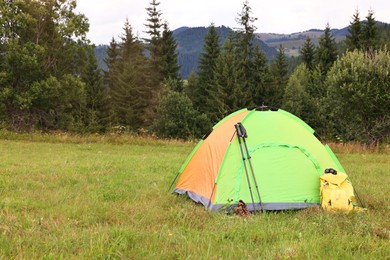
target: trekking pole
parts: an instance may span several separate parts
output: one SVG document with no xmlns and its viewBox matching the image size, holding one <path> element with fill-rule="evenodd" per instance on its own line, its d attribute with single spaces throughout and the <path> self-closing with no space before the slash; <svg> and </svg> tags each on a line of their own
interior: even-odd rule
<svg viewBox="0 0 390 260">
<path fill-rule="evenodd" d="M 244 145 L 246 151 L 247 157 L 250 167 L 252 175 L 255 185 L 257 193 L 259 200 L 260 207 L 262 212 L 264 212 L 264 210 L 260 194 L 257 182 L 254 171 L 253 166 L 251 162 L 251 157 L 246 143 L 247 133 L 245 128 L 244 127 L 241 123 L 238 123 L 238 127 L 240 128 L 240 132 L 242 133 L 242 137 Z"/>
<path fill-rule="evenodd" d="M 250 193 L 251 199 L 252 199 L 253 211 L 255 211 L 255 205 L 252 190 L 249 177 L 247 168 L 246 164 L 246 160 L 242 146 L 241 140 L 242 134 L 241 132 L 238 124 L 235 125 L 235 126 L 237 134 L 239 144 L 242 157 L 243 162 L 246 175 L 247 180 Z"/>
</svg>

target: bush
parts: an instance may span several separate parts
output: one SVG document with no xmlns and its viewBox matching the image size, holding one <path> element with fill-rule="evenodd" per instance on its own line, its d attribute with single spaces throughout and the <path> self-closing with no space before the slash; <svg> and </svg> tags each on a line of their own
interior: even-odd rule
<svg viewBox="0 0 390 260">
<path fill-rule="evenodd" d="M 210 127 L 210 123 L 207 117 L 198 113 L 194 108 L 191 101 L 186 94 L 172 91 L 162 98 L 162 100 L 159 109 L 159 115 L 153 126 L 153 129 L 159 137 L 172 138 L 187 139 L 191 137 L 199 137 L 199 135 L 204 134 L 206 129 Z"/>
<path fill-rule="evenodd" d="M 367 53 L 356 51 L 347 53 L 337 61 L 330 71 L 327 78 L 328 94 L 327 100 L 328 110 L 335 127 L 334 134 L 342 136 L 344 140 L 357 140 L 367 144 L 374 145 L 389 138 L 390 130 L 390 57 L 389 51 L 385 50 Z"/>
</svg>

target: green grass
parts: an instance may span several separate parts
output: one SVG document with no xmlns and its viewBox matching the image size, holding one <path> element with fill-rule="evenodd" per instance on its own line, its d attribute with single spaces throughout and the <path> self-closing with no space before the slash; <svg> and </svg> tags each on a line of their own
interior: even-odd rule
<svg viewBox="0 0 390 260">
<path fill-rule="evenodd" d="M 280 259 L 294 258 L 301 259 L 385 259 L 390 257 L 389 240 L 390 224 L 389 203 L 390 157 L 388 152 L 349 152 L 337 147 L 337 154 L 362 199 L 369 208 L 368 213 L 330 214 L 317 209 L 274 213 L 258 214 L 246 219 L 208 211 L 186 198 L 171 194 L 168 189 L 180 166 L 195 144 L 122 136 L 96 136 L 82 137 L 62 135 L 18 135 L 0 132 L 0 258 L 34 259 L 39 258 L 110 258 L 143 259 Z"/>
</svg>

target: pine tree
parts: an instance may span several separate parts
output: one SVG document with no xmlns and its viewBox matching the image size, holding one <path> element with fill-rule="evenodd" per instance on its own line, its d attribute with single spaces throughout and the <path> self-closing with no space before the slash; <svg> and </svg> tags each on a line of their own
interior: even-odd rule
<svg viewBox="0 0 390 260">
<path fill-rule="evenodd" d="M 139 40 L 133 35 L 131 26 L 127 19 L 124 26 L 124 33 L 121 38 L 120 47 L 120 55 L 114 65 L 114 75 L 111 76 L 112 84 L 110 91 L 110 96 L 116 119 L 115 122 L 120 125 L 127 126 L 131 129 L 135 130 L 148 125 L 147 119 L 145 117 L 146 110 L 149 106 L 150 89 L 146 77 L 146 66 L 147 62 L 145 57 L 143 54 L 143 48 Z"/>
<path fill-rule="evenodd" d="M 162 14 L 160 10 L 157 9 L 160 4 L 161 3 L 155 0 L 151 0 L 153 1 L 148 3 L 151 5 L 146 9 L 148 17 L 147 20 L 148 23 L 144 25 L 149 29 L 145 32 L 151 37 L 144 40 L 148 43 L 148 45 L 152 60 L 153 60 L 157 59 L 160 55 L 159 43 L 161 38 L 161 29 L 163 25 L 161 21 L 161 16 Z"/>
<path fill-rule="evenodd" d="M 187 79 L 184 84 L 184 90 L 185 92 L 192 102 L 195 98 L 195 93 L 197 85 L 197 76 L 194 70 L 192 70 L 189 75 Z"/>
<path fill-rule="evenodd" d="M 267 99 L 268 95 L 267 91 L 267 87 L 270 83 L 271 79 L 270 78 L 270 74 L 269 69 L 267 63 L 267 58 L 261 50 L 259 45 L 256 45 L 254 52 L 254 58 L 252 68 L 253 81 L 254 83 L 250 92 L 252 97 L 252 101 L 253 105 L 258 106 L 264 105 L 269 103 Z"/>
<path fill-rule="evenodd" d="M 238 44 L 241 58 L 244 62 L 251 59 L 253 56 L 253 45 L 254 33 L 257 28 L 253 25 L 257 18 L 251 16 L 251 8 L 249 4 L 248 0 L 244 0 L 242 10 L 238 15 L 237 22 L 241 27 L 238 31 L 237 38 L 238 36 Z"/>
<path fill-rule="evenodd" d="M 85 70 L 81 76 L 86 85 L 85 87 L 86 93 L 86 99 L 85 122 L 86 130 L 90 132 L 104 132 L 108 128 L 110 121 L 110 112 L 108 104 L 108 89 L 104 86 L 103 75 L 98 67 L 96 58 L 93 49 L 91 47 L 87 57 L 87 64 Z"/>
<path fill-rule="evenodd" d="M 284 49 L 281 44 L 278 49 L 277 55 L 271 67 L 271 71 L 273 78 L 273 84 L 271 85 L 272 89 L 269 92 L 270 96 L 268 97 L 269 105 L 276 107 L 280 107 L 282 105 L 282 101 L 284 92 L 288 79 L 288 64 Z"/>
<path fill-rule="evenodd" d="M 350 52 L 356 49 L 360 50 L 362 47 L 362 23 L 361 23 L 358 10 L 356 10 L 356 11 L 352 18 L 353 18 L 348 29 L 348 33 L 346 37 L 346 42 L 347 48 Z"/>
<path fill-rule="evenodd" d="M 178 54 L 176 50 L 177 46 L 177 42 L 173 36 L 173 34 L 168 27 L 167 23 L 164 23 L 164 29 L 162 34 L 161 43 L 162 63 L 161 72 L 163 76 L 164 80 L 171 80 L 180 83 L 180 77 L 179 73 L 180 67 L 178 64 Z"/>
<path fill-rule="evenodd" d="M 258 19 L 252 16 L 251 8 L 248 1 L 246 0 L 243 3 L 242 11 L 238 14 L 237 23 L 241 26 L 238 30 L 235 41 L 235 53 L 237 57 L 238 66 L 236 66 L 240 69 L 236 72 L 240 75 L 240 82 L 239 87 L 236 91 L 237 99 L 239 107 L 244 107 L 250 105 L 251 101 L 250 95 L 251 95 L 249 91 L 254 88 L 255 83 L 251 68 L 253 64 L 254 50 L 253 42 L 254 38 L 254 33 L 257 28 L 254 26 L 254 22 Z"/>
<path fill-rule="evenodd" d="M 327 24 L 323 34 L 319 39 L 319 45 L 316 49 L 316 58 L 315 60 L 318 66 L 320 72 L 322 76 L 325 76 L 332 66 L 335 61 L 336 61 L 338 56 L 336 44 L 334 36 L 331 34 L 331 30 L 329 24 Z"/>
<path fill-rule="evenodd" d="M 108 89 L 112 87 L 113 82 L 113 78 L 115 74 L 117 68 L 116 67 L 119 56 L 119 48 L 118 44 L 113 37 L 106 51 L 106 57 L 104 60 L 107 66 L 108 70 L 104 72 L 104 83 L 106 87 Z"/>
<path fill-rule="evenodd" d="M 308 37 L 305 42 L 300 52 L 302 60 L 302 61 L 310 71 L 311 70 L 314 68 L 315 48 L 315 47 L 310 37 Z"/>
<path fill-rule="evenodd" d="M 113 37 L 107 49 L 106 53 L 106 57 L 104 60 L 104 61 L 109 69 L 113 67 L 119 56 L 119 52 L 118 48 L 119 48 L 118 44 Z"/>
<path fill-rule="evenodd" d="M 215 75 L 216 83 L 222 92 L 223 103 L 224 105 L 223 110 L 225 114 L 232 113 L 238 109 L 242 108 L 238 93 L 241 91 L 242 87 L 241 82 L 242 78 L 241 74 L 241 70 L 235 51 L 234 35 L 230 34 L 227 39 L 224 43 L 222 50 L 217 61 Z"/>
<path fill-rule="evenodd" d="M 149 22 L 145 26 L 149 29 L 145 32 L 149 35 L 149 38 L 144 39 L 147 44 L 147 48 L 150 54 L 149 60 L 152 74 L 151 73 L 150 77 L 152 81 L 155 86 L 155 91 L 158 92 L 160 91 L 160 86 L 163 79 L 162 70 L 163 64 L 162 54 L 163 56 L 161 43 L 162 37 L 162 32 L 161 32 L 163 25 L 161 18 L 162 12 L 158 9 L 160 2 L 153 0 L 149 3 L 150 5 L 147 9 L 146 7 L 148 17 L 146 21 Z"/>
<path fill-rule="evenodd" d="M 104 85 L 107 92 L 107 98 L 109 113 L 109 121 L 112 125 L 116 120 L 116 115 L 114 107 L 114 102 L 112 102 L 111 94 L 115 84 L 115 80 L 118 76 L 120 71 L 119 61 L 120 57 L 120 46 L 113 37 L 107 49 L 106 53 L 106 57 L 104 60 L 107 66 L 107 71 L 104 71 Z"/>
<path fill-rule="evenodd" d="M 169 79 L 169 75 L 164 75 L 166 68 L 169 59 L 175 59 L 175 57 L 165 57 L 162 48 L 168 48 L 172 51 L 173 46 L 169 44 L 173 43 L 170 38 L 170 33 L 168 29 L 165 33 L 165 37 L 166 42 L 162 43 L 163 39 L 162 38 L 164 33 L 162 31 L 164 24 L 161 19 L 162 13 L 159 9 L 160 2 L 153 0 L 149 3 L 150 7 L 146 8 L 148 17 L 145 26 L 149 29 L 145 32 L 149 34 L 149 38 L 145 39 L 149 53 L 148 62 L 147 83 L 150 87 L 149 105 L 146 114 L 148 118 L 148 121 L 153 122 L 156 118 L 161 99 L 163 95 L 164 87 L 181 89 L 182 87 L 181 82 L 175 79 Z M 172 60 L 169 61 L 171 65 Z"/>
<path fill-rule="evenodd" d="M 365 22 L 362 31 L 362 40 L 363 50 L 366 51 L 370 51 L 377 50 L 379 46 L 379 36 L 378 31 L 377 24 L 373 15 L 374 15 L 373 11 L 369 10 L 368 14 L 366 17 L 367 20 Z"/>
<path fill-rule="evenodd" d="M 199 72 L 197 84 L 194 92 L 195 96 L 193 102 L 194 106 L 198 111 L 202 113 L 206 113 L 208 116 L 215 115 L 217 108 L 215 107 L 217 103 L 219 103 L 218 99 L 220 99 L 219 94 L 218 96 L 219 91 L 217 86 L 215 83 L 215 71 L 217 60 L 219 56 L 220 52 L 219 40 L 219 36 L 216 29 L 213 23 L 209 28 L 206 36 L 204 42 L 203 50 L 200 56 L 198 68 L 199 68 Z"/>
</svg>

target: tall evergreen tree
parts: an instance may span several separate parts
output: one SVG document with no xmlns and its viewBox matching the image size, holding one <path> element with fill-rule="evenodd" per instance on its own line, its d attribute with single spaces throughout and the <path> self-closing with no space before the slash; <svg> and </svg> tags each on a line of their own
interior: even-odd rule
<svg viewBox="0 0 390 260">
<path fill-rule="evenodd" d="M 120 52 L 118 44 L 114 38 L 113 37 L 106 51 L 106 56 L 104 60 L 104 61 L 107 66 L 108 70 L 104 72 L 104 82 L 107 89 L 111 88 L 114 81 L 113 78 L 115 76 L 116 68 L 120 54 Z"/>
<path fill-rule="evenodd" d="M 150 53 L 150 65 L 152 74 L 151 77 L 153 80 L 156 88 L 158 89 L 158 84 L 159 86 L 163 79 L 162 70 L 162 51 L 161 46 L 162 30 L 163 24 L 161 18 L 162 13 L 158 8 L 161 3 L 156 0 L 152 0 L 149 4 L 150 6 L 146 8 L 147 13 L 148 17 L 146 20 L 148 23 L 144 25 L 148 28 L 146 32 L 149 36 L 149 38 L 144 39 L 147 44 L 147 48 Z"/>
<path fill-rule="evenodd" d="M 103 75 L 98 67 L 97 61 L 94 54 L 93 47 L 91 45 L 87 58 L 87 65 L 81 77 L 85 83 L 86 97 L 85 122 L 86 130 L 96 132 L 102 132 L 108 129 L 110 121 L 110 112 L 108 104 L 108 89 L 104 85 Z"/>
<path fill-rule="evenodd" d="M 268 95 L 267 90 L 271 80 L 270 74 L 267 62 L 267 58 L 261 50 L 259 45 L 256 45 L 254 51 L 254 56 L 252 68 L 253 82 L 252 87 L 251 85 L 250 93 L 252 97 L 252 105 L 258 106 L 267 104 L 269 103 L 267 99 Z"/>
<path fill-rule="evenodd" d="M 374 14 L 372 10 L 369 10 L 368 14 L 366 17 L 367 20 L 365 22 L 362 31 L 362 40 L 363 50 L 366 51 L 371 51 L 376 50 L 378 49 L 380 40 L 379 39 L 378 29 L 376 21 L 374 17 Z"/>
<path fill-rule="evenodd" d="M 164 89 L 164 80 L 168 88 L 176 88 L 181 89 L 182 87 L 180 81 L 173 79 L 169 79 L 169 75 L 164 75 L 167 71 L 167 63 L 168 59 L 175 59 L 175 57 L 165 57 L 162 48 L 169 48 L 171 52 L 173 47 L 171 44 L 173 43 L 168 27 L 165 33 L 165 44 L 162 43 L 163 39 L 162 38 L 164 24 L 161 19 L 162 13 L 159 9 L 160 2 L 156 0 L 152 0 L 149 4 L 149 8 L 146 8 L 148 17 L 145 26 L 149 29 L 145 32 L 149 35 L 149 38 L 145 39 L 149 53 L 148 62 L 148 76 L 147 78 L 150 89 L 149 106 L 146 113 L 149 121 L 151 122 L 155 120 L 157 116 L 157 112 Z M 169 61 L 170 65 L 173 61 Z"/>
<path fill-rule="evenodd" d="M 192 102 L 195 98 L 195 93 L 197 85 L 197 76 L 194 70 L 192 70 L 189 75 L 187 79 L 184 84 L 184 90 L 185 92 Z"/>
<path fill-rule="evenodd" d="M 248 0 L 244 0 L 242 10 L 238 15 L 237 22 L 240 27 L 236 35 L 235 44 L 235 52 L 237 57 L 236 61 L 239 63 L 238 65 L 240 77 L 241 78 L 239 87 L 236 91 L 237 99 L 239 107 L 244 107 L 250 105 L 251 101 L 250 94 L 249 90 L 254 88 L 255 83 L 251 68 L 253 63 L 254 48 L 253 43 L 254 37 L 254 33 L 256 29 L 254 22 L 258 19 L 252 16 L 251 8 L 249 4 Z"/>
<path fill-rule="evenodd" d="M 113 37 L 107 49 L 106 54 L 104 61 L 109 69 L 113 67 L 115 63 L 118 59 L 119 55 L 119 48 L 118 44 L 114 38 Z"/>
<path fill-rule="evenodd" d="M 350 25 L 348 29 L 348 33 L 346 37 L 346 42 L 347 48 L 350 52 L 356 49 L 361 49 L 362 47 L 362 23 L 361 23 L 358 10 L 356 10 L 356 11 L 352 18 L 353 19 L 350 23 Z"/>
<path fill-rule="evenodd" d="M 235 42 L 234 35 L 230 34 L 225 42 L 224 42 L 222 50 L 217 61 L 216 68 L 215 79 L 216 77 L 216 83 L 222 91 L 224 102 L 224 110 L 226 114 L 236 111 L 238 109 L 242 108 L 241 103 L 243 102 L 239 100 L 240 95 L 237 94 L 241 91 L 242 85 L 242 79 L 241 70 L 235 50 Z"/>
<path fill-rule="evenodd" d="M 237 34 L 238 40 L 239 49 L 241 56 L 240 58 L 244 61 L 249 60 L 253 57 L 253 46 L 254 32 L 258 29 L 254 26 L 254 22 L 258 19 L 251 16 L 252 12 L 248 0 L 244 0 L 242 10 L 238 15 L 240 16 L 236 20 L 240 27 Z"/>
<path fill-rule="evenodd" d="M 325 119 L 328 113 L 324 109 L 324 105 L 323 103 L 326 97 L 327 93 L 327 87 L 324 82 L 325 82 L 328 72 L 331 68 L 337 59 L 338 55 L 337 46 L 334 38 L 331 33 L 331 30 L 329 24 L 327 24 L 323 35 L 319 39 L 319 44 L 315 50 L 315 60 L 314 58 L 315 68 L 310 71 L 310 79 L 309 83 L 306 87 L 306 91 L 311 104 L 310 104 L 312 112 L 311 111 L 312 116 L 308 120 L 312 126 L 319 130 L 324 132 L 328 125 Z"/>
<path fill-rule="evenodd" d="M 145 115 L 146 111 L 149 106 L 150 89 L 148 85 L 146 65 L 147 63 L 146 58 L 143 53 L 143 47 L 139 40 L 133 35 L 132 28 L 128 21 L 126 20 L 123 30 L 125 30 L 121 38 L 120 47 L 120 55 L 117 61 L 115 62 L 112 80 L 112 85 L 110 89 L 110 96 L 115 116 L 115 122 L 118 124 L 130 127 L 131 129 L 136 130 L 147 125 Z"/>
<path fill-rule="evenodd" d="M 335 61 L 337 60 L 338 54 L 335 39 L 333 35 L 331 34 L 331 30 L 329 24 L 327 24 L 323 34 L 319 39 L 319 44 L 317 48 L 316 49 L 316 63 L 322 76 L 325 76 L 332 66 Z"/>
<path fill-rule="evenodd" d="M 168 27 L 167 23 L 164 23 L 164 29 L 162 34 L 161 43 L 161 50 L 162 55 L 161 72 L 163 76 L 164 80 L 171 80 L 180 83 L 180 77 L 179 73 L 180 67 L 178 64 L 178 54 L 176 49 L 177 47 L 177 43 L 174 37 L 172 31 Z"/>
<path fill-rule="evenodd" d="M 197 84 L 195 91 L 195 96 L 193 102 L 196 109 L 201 113 L 205 113 L 209 116 L 215 121 L 218 117 L 218 113 L 217 104 L 221 102 L 220 92 L 218 86 L 215 81 L 215 72 L 217 60 L 220 54 L 219 37 L 218 33 L 214 25 L 212 23 L 205 38 L 203 49 L 202 53 L 200 54 L 199 65 L 198 64 L 199 72 Z"/>
<path fill-rule="evenodd" d="M 284 49 L 282 45 L 279 45 L 277 56 L 271 66 L 271 71 L 273 79 L 273 84 L 269 87 L 273 88 L 269 91 L 269 95 L 268 99 L 270 103 L 268 105 L 276 107 L 281 107 L 282 103 L 284 91 L 288 80 L 288 64 Z"/>
<path fill-rule="evenodd" d="M 119 74 L 120 70 L 119 62 L 120 56 L 120 46 L 113 37 L 107 49 L 106 53 L 106 57 L 104 60 L 107 66 L 107 71 L 104 71 L 104 86 L 108 93 L 107 100 L 108 100 L 109 118 L 109 122 L 113 124 L 116 120 L 116 116 L 115 114 L 114 103 L 111 97 L 112 91 L 110 91 L 116 87 L 114 87 L 116 80 L 115 80 Z"/>
<path fill-rule="evenodd" d="M 309 70 L 312 70 L 314 67 L 315 49 L 315 47 L 310 37 L 308 37 L 305 42 L 301 50 L 300 49 L 300 54 L 303 62 Z"/>
<path fill-rule="evenodd" d="M 150 37 L 151 38 L 146 38 L 145 40 L 148 44 L 150 53 L 151 53 L 152 60 L 157 59 L 160 55 L 161 50 L 159 48 L 159 44 L 161 37 L 161 30 L 163 26 L 161 19 L 162 12 L 158 9 L 160 2 L 156 1 L 157 0 L 152 0 L 149 4 L 150 6 L 146 8 L 147 14 L 148 16 L 147 21 L 148 23 L 144 25 L 148 28 L 146 32 Z"/>
</svg>

